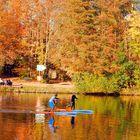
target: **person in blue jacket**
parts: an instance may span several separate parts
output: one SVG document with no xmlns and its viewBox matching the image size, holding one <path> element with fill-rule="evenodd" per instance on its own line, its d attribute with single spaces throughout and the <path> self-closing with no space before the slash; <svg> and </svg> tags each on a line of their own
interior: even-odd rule
<svg viewBox="0 0 140 140">
<path fill-rule="evenodd" d="M 58 95 L 56 94 L 53 96 L 52 96 L 48 102 L 49 105 L 51 109 L 51 111 L 54 111 L 56 104 L 56 100 L 60 98 L 57 98 Z"/>
</svg>

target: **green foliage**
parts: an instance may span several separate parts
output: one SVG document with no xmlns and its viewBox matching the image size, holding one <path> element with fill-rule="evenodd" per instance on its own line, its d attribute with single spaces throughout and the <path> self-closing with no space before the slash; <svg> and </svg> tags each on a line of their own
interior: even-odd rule
<svg viewBox="0 0 140 140">
<path fill-rule="evenodd" d="M 138 66 L 134 71 L 134 80 L 137 87 L 140 87 L 140 68 Z"/>
<path fill-rule="evenodd" d="M 124 52 L 122 51 L 121 50 L 118 54 L 118 58 L 117 63 L 122 64 L 128 61 L 128 60 Z"/>
<path fill-rule="evenodd" d="M 75 84 L 78 91 L 79 92 L 103 92 L 107 93 L 112 92 L 118 92 L 120 90 L 117 84 L 117 82 L 115 78 L 115 77 L 110 78 L 104 77 L 95 76 L 95 75 L 85 72 L 83 73 L 78 73 L 73 76 L 73 80 Z"/>
<path fill-rule="evenodd" d="M 20 76 L 21 79 L 26 79 L 27 78 L 28 79 L 30 77 L 29 72 L 25 71 L 24 71 L 22 72 L 21 72 L 19 76 Z"/>
<path fill-rule="evenodd" d="M 78 91 L 81 92 L 88 92 L 96 90 L 94 89 L 96 85 L 95 81 L 96 77 L 91 74 L 87 73 L 78 73 L 73 76 L 73 80 L 76 86 Z"/>
<path fill-rule="evenodd" d="M 119 86 L 122 87 L 131 87 L 135 84 L 134 79 L 134 70 L 136 69 L 136 65 L 133 63 L 135 62 L 129 61 L 127 63 L 126 61 L 123 65 L 122 63 L 120 70 L 114 75 L 117 77 Z"/>
<path fill-rule="evenodd" d="M 124 88 L 128 88 L 139 87 L 140 85 L 140 78 L 139 80 L 140 74 L 140 69 L 134 62 L 130 61 L 124 61 L 123 65 L 122 63 L 119 70 L 115 73 L 110 75 L 104 76 L 99 76 L 86 72 L 81 73 L 77 73 L 73 76 L 73 80 L 75 84 L 78 91 L 79 92 L 103 92 L 107 93 L 114 92 L 119 92 Z M 121 60 L 125 60 L 123 59 L 121 58 Z"/>
<path fill-rule="evenodd" d="M 119 67 L 118 71 L 111 76 L 114 77 L 116 80 L 117 81 L 117 85 L 121 88 L 129 88 L 127 87 L 131 88 L 135 86 L 138 86 L 139 80 L 138 75 L 139 77 L 140 72 L 139 74 L 139 66 L 134 62 L 136 61 L 130 61 L 128 57 L 127 57 L 125 52 L 124 51 L 120 51 L 118 54 L 118 58 L 117 62 L 116 62 Z"/>
</svg>

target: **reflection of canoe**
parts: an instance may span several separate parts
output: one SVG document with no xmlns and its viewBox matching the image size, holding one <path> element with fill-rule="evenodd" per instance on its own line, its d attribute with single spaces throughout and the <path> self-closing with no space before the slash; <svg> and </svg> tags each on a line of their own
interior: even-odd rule
<svg viewBox="0 0 140 140">
<path fill-rule="evenodd" d="M 49 114 L 53 115 L 66 116 L 76 116 L 78 114 L 75 112 L 69 112 L 63 111 L 59 111 L 57 112 L 33 112 L 36 114 Z"/>
<path fill-rule="evenodd" d="M 82 110 L 78 110 L 64 109 L 58 109 L 56 111 L 60 112 L 58 111 L 63 112 L 73 112 L 83 114 L 93 114 L 94 113 L 93 110 L 84 110 L 80 109 Z"/>
<path fill-rule="evenodd" d="M 78 114 L 91 114 L 95 113 L 91 110 L 75 110 L 69 111 L 65 109 L 59 109 L 59 112 L 58 110 L 55 112 L 37 112 L 35 113 L 42 114 L 52 114 L 64 116 L 74 116 Z"/>
</svg>

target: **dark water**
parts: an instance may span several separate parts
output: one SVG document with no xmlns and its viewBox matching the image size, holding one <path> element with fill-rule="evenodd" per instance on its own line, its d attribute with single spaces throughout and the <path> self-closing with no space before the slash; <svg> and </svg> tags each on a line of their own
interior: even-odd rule
<svg viewBox="0 0 140 140">
<path fill-rule="evenodd" d="M 86 115 L 88 114 L 79 114 L 75 117 L 51 115 L 35 114 L 29 113 L 29 111 L 42 111 L 48 108 L 47 102 L 52 95 L 40 94 L 4 94 L 0 93 L 0 140 L 140 140 L 140 97 L 98 97 L 86 96 L 78 95 L 78 99 L 76 105 L 76 109 L 83 109 L 94 110 L 94 114 Z M 59 95 L 60 99 L 57 106 L 60 108 L 65 108 L 69 104 L 70 98 L 70 94 L 66 95 Z"/>
</svg>

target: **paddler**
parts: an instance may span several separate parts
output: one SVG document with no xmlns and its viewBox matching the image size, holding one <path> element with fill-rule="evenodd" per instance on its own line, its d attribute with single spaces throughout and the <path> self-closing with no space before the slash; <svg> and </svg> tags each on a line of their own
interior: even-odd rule
<svg viewBox="0 0 140 140">
<path fill-rule="evenodd" d="M 55 94 L 56 95 L 52 96 L 48 102 L 49 105 L 51 109 L 51 112 L 53 112 L 55 108 L 57 99 L 60 99 L 56 97 L 59 95 Z"/>
</svg>

